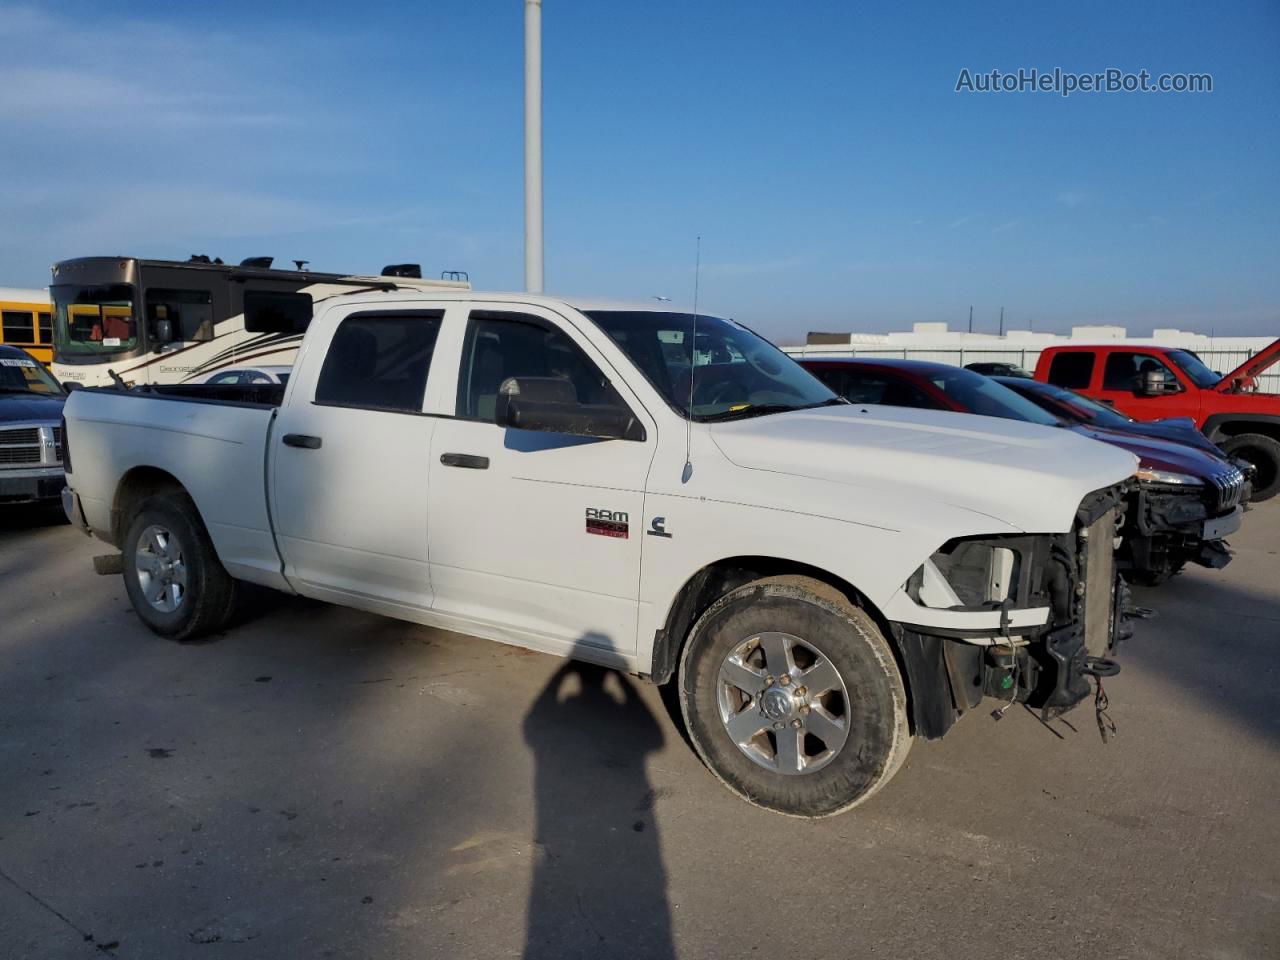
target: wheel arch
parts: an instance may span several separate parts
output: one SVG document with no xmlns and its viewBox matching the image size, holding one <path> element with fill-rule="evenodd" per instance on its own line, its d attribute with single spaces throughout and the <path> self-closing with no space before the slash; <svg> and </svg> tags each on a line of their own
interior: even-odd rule
<svg viewBox="0 0 1280 960">
<path fill-rule="evenodd" d="M 672 680 L 694 623 L 716 600 L 728 593 L 757 580 L 781 576 L 804 576 L 830 588 L 873 619 L 893 653 L 907 697 L 907 716 L 911 734 L 934 740 L 943 736 L 956 720 L 947 665 L 937 641 L 931 646 L 921 637 L 895 628 L 874 603 L 853 584 L 831 571 L 798 561 L 770 556 L 749 555 L 729 557 L 707 564 L 688 578 L 674 597 L 662 626 L 655 632 L 651 671 L 645 678 L 661 686 Z"/>
<path fill-rule="evenodd" d="M 170 472 L 154 466 L 142 465 L 130 468 L 121 478 L 116 487 L 110 512 L 111 530 L 111 542 L 117 546 L 121 546 L 130 521 L 141 503 L 148 498 L 161 493 L 174 492 L 190 495 L 186 487 Z"/>
<path fill-rule="evenodd" d="M 1203 432 L 1211 440 L 1218 444 L 1224 439 L 1243 434 L 1255 433 L 1267 436 L 1280 442 L 1280 415 L 1258 414 L 1247 415 L 1243 414 L 1214 414 L 1205 419 Z"/>
</svg>

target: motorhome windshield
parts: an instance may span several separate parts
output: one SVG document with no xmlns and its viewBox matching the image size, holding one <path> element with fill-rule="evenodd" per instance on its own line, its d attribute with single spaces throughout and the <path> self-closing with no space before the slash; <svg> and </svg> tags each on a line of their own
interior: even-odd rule
<svg viewBox="0 0 1280 960">
<path fill-rule="evenodd" d="M 138 346 L 138 327 L 133 286 L 125 284 L 101 285 L 54 285 L 51 290 L 55 304 L 55 350 L 58 357 L 103 357 L 134 351 Z"/>
</svg>

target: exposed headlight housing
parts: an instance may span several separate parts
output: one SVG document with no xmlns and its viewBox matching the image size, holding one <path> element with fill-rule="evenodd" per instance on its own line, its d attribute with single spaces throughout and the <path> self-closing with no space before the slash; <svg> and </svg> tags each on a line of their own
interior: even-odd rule
<svg viewBox="0 0 1280 960">
<path fill-rule="evenodd" d="M 1134 475 L 1139 481 L 1188 486 L 1203 486 L 1203 479 L 1194 476 L 1171 471 L 1167 471 L 1151 468 L 1139 468 Z"/>
<path fill-rule="evenodd" d="M 987 609 L 998 607 L 1011 598 L 1017 601 L 1023 573 L 1022 554 L 1026 548 L 1025 538 L 1004 539 L 962 539 L 951 541 L 926 561 L 906 583 L 907 593 L 917 604 L 937 609 Z"/>
</svg>

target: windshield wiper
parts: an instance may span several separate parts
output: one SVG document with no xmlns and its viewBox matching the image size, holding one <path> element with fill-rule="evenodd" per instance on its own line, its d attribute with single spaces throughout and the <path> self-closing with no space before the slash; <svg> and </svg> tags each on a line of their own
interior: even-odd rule
<svg viewBox="0 0 1280 960">
<path fill-rule="evenodd" d="M 37 393 L 40 391 L 34 391 L 29 388 L 5 386 L 0 386 L 0 393 Z"/>
<path fill-rule="evenodd" d="M 722 422 L 784 412 L 789 412 L 833 405 L 840 405 L 848 402 L 842 398 L 834 397 L 816 403 L 797 405 L 774 403 L 770 404 L 750 405 L 706 415 L 699 418 L 700 422 Z"/>
</svg>

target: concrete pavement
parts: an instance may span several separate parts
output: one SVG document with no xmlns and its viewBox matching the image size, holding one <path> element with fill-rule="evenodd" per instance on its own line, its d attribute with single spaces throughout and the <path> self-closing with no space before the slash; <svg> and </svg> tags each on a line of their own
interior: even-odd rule
<svg viewBox="0 0 1280 960">
<path fill-rule="evenodd" d="M 903 771 L 880 795 L 853 813 L 813 824 L 779 817 L 735 800 L 703 770 L 672 723 L 657 690 L 630 679 L 491 643 L 286 597 L 213 643 L 181 647 L 153 637 L 133 616 L 119 578 L 94 577 L 88 558 L 107 549 L 63 525 L 0 517 L 0 958 L 234 958 L 615 957 L 797 957 L 1259 958 L 1280 956 L 1280 671 L 1280 502 L 1251 510 L 1226 571 L 1191 570 L 1138 599 L 1160 611 L 1122 652 L 1124 673 L 1106 684 L 1120 735 L 1104 746 L 1087 706 L 1047 728 L 1022 709 L 995 723 L 984 709 L 966 717 L 942 743 L 916 743 Z"/>
</svg>

